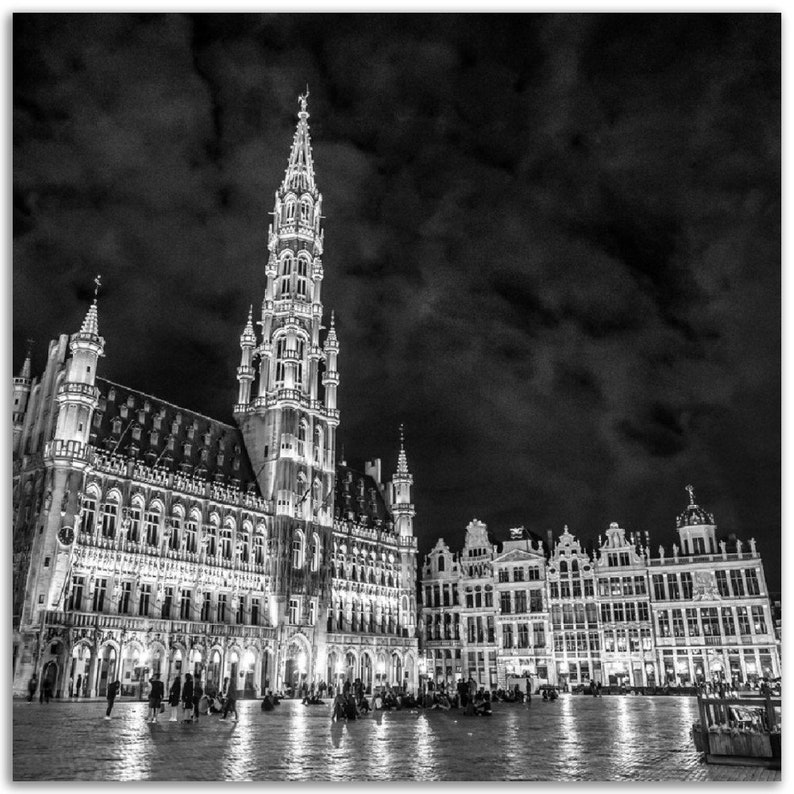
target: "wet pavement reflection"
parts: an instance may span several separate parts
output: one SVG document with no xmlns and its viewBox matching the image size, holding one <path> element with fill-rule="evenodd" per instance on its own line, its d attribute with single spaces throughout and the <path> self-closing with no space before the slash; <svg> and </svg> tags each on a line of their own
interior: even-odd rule
<svg viewBox="0 0 794 794">
<path fill-rule="evenodd" d="M 330 721 L 330 705 L 307 707 L 296 701 L 283 701 L 273 712 L 262 712 L 258 701 L 239 702 L 239 722 L 220 722 L 216 716 L 202 716 L 198 724 L 169 723 L 164 714 L 156 725 L 146 723 L 144 703 L 117 701 L 111 721 L 103 720 L 105 704 L 98 702 L 52 702 L 48 705 L 15 700 L 13 708 L 13 776 L 15 780 L 111 780 L 115 781 L 186 780 L 394 781 L 475 780 L 593 781 L 746 780 L 742 769 L 704 765 L 693 747 L 688 733 L 698 711 L 694 698 L 622 696 L 596 698 L 568 695 L 550 703 L 533 698 L 531 705 L 496 703 L 491 717 L 465 717 L 461 711 L 421 711 L 377 712 L 350 723 Z"/>
</svg>

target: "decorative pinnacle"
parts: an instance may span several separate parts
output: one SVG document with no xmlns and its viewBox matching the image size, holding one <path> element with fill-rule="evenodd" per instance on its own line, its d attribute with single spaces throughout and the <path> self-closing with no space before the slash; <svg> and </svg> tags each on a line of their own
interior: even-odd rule
<svg viewBox="0 0 794 794">
<path fill-rule="evenodd" d="M 307 113 L 307 102 L 309 95 L 309 88 L 307 82 L 306 90 L 305 94 L 299 95 L 299 100 L 301 109 L 301 113 Z"/>
<path fill-rule="evenodd" d="M 404 426 L 401 422 L 400 427 L 400 450 L 398 458 L 397 474 L 407 474 L 409 473 L 408 469 L 407 458 L 404 446 Z"/>
<path fill-rule="evenodd" d="M 35 341 L 31 338 L 27 338 L 27 345 L 26 356 L 19 377 L 30 380 L 31 376 L 31 362 L 32 348 Z"/>
<path fill-rule="evenodd" d="M 694 506 L 695 505 L 694 494 L 694 487 L 690 484 L 685 487 L 685 490 L 689 493 L 690 505 Z"/>
<path fill-rule="evenodd" d="M 300 108 L 297 127 L 294 136 L 288 164 L 280 190 L 282 194 L 291 190 L 299 192 L 308 191 L 315 194 L 314 172 L 309 131 L 307 120 L 309 116 L 307 109 L 308 87 L 307 94 L 299 96 Z"/>
<path fill-rule="evenodd" d="M 98 295 L 101 285 L 101 274 L 97 274 L 94 280 L 95 287 L 94 294 L 94 304 L 98 303 L 97 302 Z"/>
</svg>

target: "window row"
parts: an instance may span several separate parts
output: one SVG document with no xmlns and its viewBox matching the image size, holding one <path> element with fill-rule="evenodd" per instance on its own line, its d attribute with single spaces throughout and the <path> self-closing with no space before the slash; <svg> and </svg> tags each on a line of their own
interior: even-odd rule
<svg viewBox="0 0 794 794">
<path fill-rule="evenodd" d="M 598 614 L 597 607 L 595 602 L 587 602 L 589 603 L 559 604 L 552 605 L 551 610 L 551 618 L 552 626 L 556 629 L 563 627 L 582 627 L 586 625 L 595 626 L 598 624 Z"/>
<path fill-rule="evenodd" d="M 262 625 L 263 615 L 261 598 L 243 595 L 235 596 L 228 593 L 217 593 L 203 592 L 198 600 L 193 589 L 168 586 L 155 590 L 152 584 L 144 583 L 137 585 L 131 580 L 118 581 L 110 591 L 107 578 L 97 578 L 87 583 L 85 576 L 76 576 L 72 579 L 66 602 L 67 611 L 107 613 L 165 619 L 174 619 L 218 623 L 232 623 L 248 625 Z"/>
<path fill-rule="evenodd" d="M 509 614 L 520 614 L 530 612 L 540 612 L 544 610 L 543 591 L 539 587 L 538 589 L 507 591 L 500 592 L 500 612 L 502 615 Z"/>
<path fill-rule="evenodd" d="M 643 574 L 633 576 L 624 576 L 600 577 L 598 581 L 598 592 L 600 597 L 611 596 L 624 596 L 647 595 L 647 587 L 646 578 Z"/>
<path fill-rule="evenodd" d="M 401 623 L 399 609 L 395 607 L 385 607 L 376 610 L 370 606 L 355 602 L 351 609 L 346 609 L 340 601 L 335 608 L 328 608 L 327 631 L 340 631 L 356 633 L 382 634 L 399 635 L 408 631 Z"/>
<path fill-rule="evenodd" d="M 312 223 L 313 210 L 313 202 L 311 198 L 305 195 L 298 199 L 292 195 L 288 195 L 281 206 L 280 217 L 281 223 L 294 223 L 297 216 L 302 224 L 309 225 Z"/>
<path fill-rule="evenodd" d="M 654 648 L 654 642 L 649 628 L 632 628 L 626 629 L 622 628 L 618 628 L 614 630 L 607 630 L 603 632 L 604 643 L 603 650 L 606 652 L 628 652 L 635 653 L 641 651 L 652 651 Z"/>
<path fill-rule="evenodd" d="M 511 581 L 515 582 L 530 581 L 537 581 L 541 579 L 541 572 L 539 566 L 531 566 L 527 567 L 512 567 L 512 580 L 511 577 L 511 570 L 507 568 L 500 568 L 498 572 L 498 582 L 503 583 Z"/>
<path fill-rule="evenodd" d="M 543 623 L 521 623 L 513 624 L 507 623 L 501 625 L 502 635 L 502 647 L 506 649 L 515 648 L 527 648 L 531 647 L 540 648 L 545 648 L 545 629 Z"/>
<path fill-rule="evenodd" d="M 555 653 L 561 653 L 566 652 L 572 655 L 586 655 L 600 650 L 600 641 L 598 632 L 594 631 L 586 632 L 583 631 L 579 632 L 568 632 L 555 634 L 553 640 Z"/>
<path fill-rule="evenodd" d="M 346 571 L 346 566 L 339 564 L 331 564 L 331 574 L 333 578 L 345 579 L 349 581 L 366 583 L 388 587 L 400 587 L 399 575 L 395 576 L 391 571 L 387 572 L 382 570 L 378 573 L 376 570 L 371 568 L 367 571 L 363 566 L 359 566 L 351 565 Z"/>
<path fill-rule="evenodd" d="M 550 599 L 590 597 L 594 597 L 594 581 L 590 578 L 585 579 L 561 580 L 558 582 L 549 582 L 549 589 Z"/>
<path fill-rule="evenodd" d="M 716 587 L 721 597 L 739 597 L 760 595 L 760 586 L 757 568 L 740 569 L 734 568 L 729 570 L 715 570 Z M 694 591 L 692 573 L 688 572 L 679 573 L 653 574 L 652 580 L 654 599 L 659 600 L 691 600 Z M 708 572 L 703 584 L 699 583 L 699 587 L 709 588 L 712 584 Z"/>
<path fill-rule="evenodd" d="M 710 607 L 664 610 L 657 613 L 657 630 L 660 637 L 686 637 L 749 636 L 753 633 L 760 635 L 767 635 L 767 623 L 763 606 L 752 606 L 749 611 L 745 606 L 726 606 L 721 608 Z"/>
<path fill-rule="evenodd" d="M 646 601 L 628 602 L 600 603 L 600 609 L 601 621 L 605 623 L 614 622 L 625 622 L 646 621 L 650 621 L 650 614 L 649 603 Z"/>
</svg>

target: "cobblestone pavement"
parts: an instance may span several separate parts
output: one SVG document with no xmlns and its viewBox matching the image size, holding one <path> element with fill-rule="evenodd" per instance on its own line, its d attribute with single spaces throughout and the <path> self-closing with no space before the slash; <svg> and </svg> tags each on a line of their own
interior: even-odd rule
<svg viewBox="0 0 794 794">
<path fill-rule="evenodd" d="M 105 721 L 103 702 L 13 702 L 13 776 L 15 780 L 101 780 L 124 781 L 212 780 L 369 780 L 714 781 L 781 780 L 781 773 L 757 768 L 705 765 L 693 747 L 688 733 L 698 711 L 694 698 L 618 696 L 597 699 L 581 696 L 565 696 L 549 704 L 533 698 L 530 708 L 522 704 L 495 704 L 492 717 L 466 717 L 459 711 L 422 711 L 379 712 L 348 724 L 330 721 L 330 705 L 307 707 L 296 701 L 283 701 L 273 712 L 262 712 L 258 701 L 239 702 L 239 722 L 220 722 L 217 716 L 203 716 L 198 724 L 168 723 L 166 711 L 155 726 L 145 721 L 145 703 L 118 701 L 110 721 Z"/>
</svg>

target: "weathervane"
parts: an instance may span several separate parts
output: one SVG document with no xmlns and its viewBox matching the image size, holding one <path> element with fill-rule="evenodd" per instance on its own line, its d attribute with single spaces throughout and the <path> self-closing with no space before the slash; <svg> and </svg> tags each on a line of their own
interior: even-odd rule
<svg viewBox="0 0 794 794">
<path fill-rule="evenodd" d="M 694 487 L 690 484 L 685 487 L 685 489 L 689 494 L 690 501 L 690 505 L 695 505 L 694 496 Z"/>
</svg>

